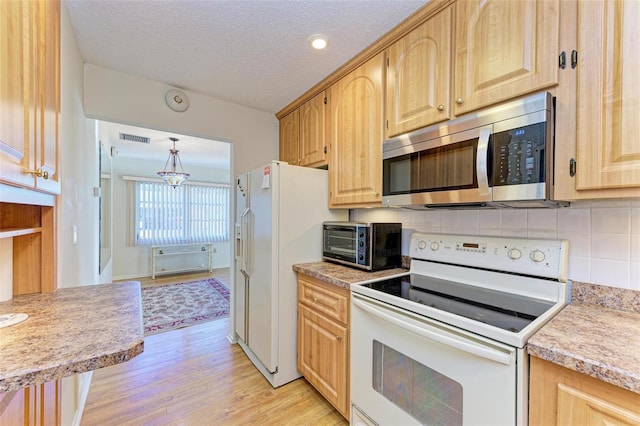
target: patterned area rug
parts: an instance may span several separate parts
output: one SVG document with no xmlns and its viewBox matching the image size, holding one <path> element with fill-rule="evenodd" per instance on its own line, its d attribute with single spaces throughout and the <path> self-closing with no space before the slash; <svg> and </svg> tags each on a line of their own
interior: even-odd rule
<svg viewBox="0 0 640 426">
<path fill-rule="evenodd" d="M 156 286 L 142 287 L 142 296 L 143 322 L 145 335 L 149 335 L 168 331 L 204 322 L 226 317 L 229 315 L 229 291 L 218 279 L 212 278 L 189 282 Z"/>
</svg>

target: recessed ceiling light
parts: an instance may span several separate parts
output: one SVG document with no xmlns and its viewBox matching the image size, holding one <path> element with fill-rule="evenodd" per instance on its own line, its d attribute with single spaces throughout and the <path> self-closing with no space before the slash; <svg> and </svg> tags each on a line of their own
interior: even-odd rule
<svg viewBox="0 0 640 426">
<path fill-rule="evenodd" d="M 317 50 L 324 49 L 327 45 L 327 37 L 323 35 L 319 34 L 313 34 L 309 39 L 309 41 L 311 45 L 314 49 L 319 49 Z"/>
</svg>

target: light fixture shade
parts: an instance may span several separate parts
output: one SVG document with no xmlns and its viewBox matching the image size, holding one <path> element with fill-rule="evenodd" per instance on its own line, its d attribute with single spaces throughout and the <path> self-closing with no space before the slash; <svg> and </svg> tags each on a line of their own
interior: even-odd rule
<svg viewBox="0 0 640 426">
<path fill-rule="evenodd" d="M 320 50 L 326 48 L 328 43 L 327 37 L 321 34 L 313 34 L 309 39 L 309 41 L 311 45 L 314 49 Z"/>
<path fill-rule="evenodd" d="M 170 172 L 158 172 L 158 175 L 168 184 L 174 187 L 177 187 L 187 180 L 190 175 L 188 173 Z"/>
<path fill-rule="evenodd" d="M 173 137 L 169 139 L 173 142 L 173 147 L 170 151 L 168 158 L 163 171 L 157 173 L 165 182 L 175 188 L 179 186 L 189 178 L 190 174 L 184 172 L 179 155 L 179 151 L 175 148 L 175 144 L 178 139 Z M 180 171 L 176 170 L 179 164 Z"/>
</svg>

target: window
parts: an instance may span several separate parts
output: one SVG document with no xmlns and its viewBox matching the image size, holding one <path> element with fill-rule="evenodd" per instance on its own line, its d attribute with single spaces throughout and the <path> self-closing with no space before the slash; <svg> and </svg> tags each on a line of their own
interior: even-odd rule
<svg viewBox="0 0 640 426">
<path fill-rule="evenodd" d="M 229 240 L 229 185 L 218 185 L 189 183 L 175 188 L 163 182 L 145 181 L 135 181 L 135 245 L 142 245 L 179 244 L 188 243 L 223 242 Z"/>
</svg>

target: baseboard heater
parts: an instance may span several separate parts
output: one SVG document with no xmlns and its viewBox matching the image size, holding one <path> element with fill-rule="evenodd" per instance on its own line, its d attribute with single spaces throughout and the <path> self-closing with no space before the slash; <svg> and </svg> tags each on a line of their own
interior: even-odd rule
<svg viewBox="0 0 640 426">
<path fill-rule="evenodd" d="M 212 262 L 214 250 L 212 243 L 201 243 L 197 244 L 184 244 L 162 245 L 155 245 L 151 246 L 152 254 L 152 279 L 155 279 L 156 275 L 205 270 L 212 271 Z"/>
</svg>

